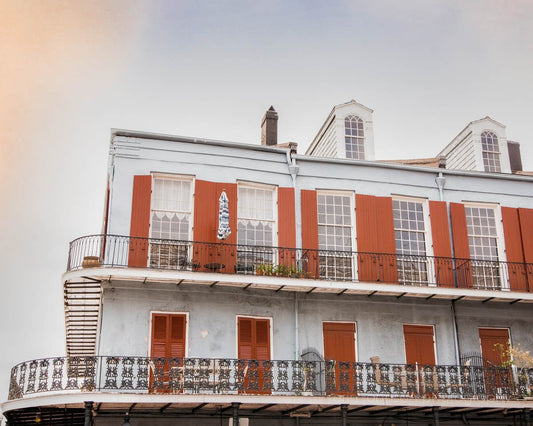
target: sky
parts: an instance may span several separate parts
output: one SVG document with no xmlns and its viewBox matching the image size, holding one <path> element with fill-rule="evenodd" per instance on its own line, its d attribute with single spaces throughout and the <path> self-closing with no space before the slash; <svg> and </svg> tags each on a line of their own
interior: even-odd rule
<svg viewBox="0 0 533 426">
<path fill-rule="evenodd" d="M 529 126 L 532 117 L 533 81 L 533 1 L 527 0 L 393 0 L 353 1 L 277 0 L 263 1 L 63 0 L 0 0 L 0 257 L 2 296 L 0 300 L 0 400 L 6 399 L 11 366 L 29 359 L 61 355 L 65 352 L 64 319 L 61 275 L 65 270 L 70 240 L 101 231 L 111 127 L 260 144 L 260 119 L 271 104 L 279 113 L 279 142 L 295 141 L 303 154 L 333 106 L 354 99 L 374 110 L 374 140 L 377 159 L 434 157 L 469 122 L 488 115 L 507 126 L 507 138 L 521 143 L 524 168 L 533 171 L 533 143 Z"/>
</svg>

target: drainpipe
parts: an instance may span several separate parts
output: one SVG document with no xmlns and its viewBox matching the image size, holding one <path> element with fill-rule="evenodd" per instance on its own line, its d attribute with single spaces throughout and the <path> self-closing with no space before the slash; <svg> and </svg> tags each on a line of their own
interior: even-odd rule
<svg viewBox="0 0 533 426">
<path fill-rule="evenodd" d="M 458 334 L 458 329 L 455 306 L 455 301 L 452 299 L 451 304 L 452 322 L 453 330 L 454 344 L 456 363 L 458 366 L 460 363 L 460 352 Z M 448 227 L 450 239 L 451 251 L 453 268 L 454 280 L 457 284 L 456 276 L 455 253 L 454 255 L 453 237 L 451 223 L 451 217 L 449 209 L 449 205 L 447 205 L 447 213 Z M 439 172 L 438 177 L 434 178 L 439 192 L 439 197 L 440 201 L 444 201 L 444 194 L 445 178 L 442 172 Z"/>
<path fill-rule="evenodd" d="M 296 182 L 299 171 L 299 167 L 296 163 L 296 159 L 294 155 L 296 154 L 296 146 L 289 145 L 289 148 L 286 152 L 286 156 L 289 173 L 291 177 L 295 195 L 295 212 L 296 234 L 296 247 L 301 249 L 301 209 L 299 208 L 301 201 L 300 193 L 297 190 Z M 299 308 L 298 301 L 298 295 L 295 291 L 294 296 L 294 359 L 298 361 L 300 352 L 299 345 L 299 319 L 298 312 Z M 298 254 L 297 259 L 301 258 Z"/>
</svg>

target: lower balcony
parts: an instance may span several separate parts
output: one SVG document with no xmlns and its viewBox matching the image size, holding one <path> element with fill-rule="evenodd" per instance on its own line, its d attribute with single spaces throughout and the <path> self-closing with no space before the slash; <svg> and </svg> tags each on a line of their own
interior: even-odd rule
<svg viewBox="0 0 533 426">
<path fill-rule="evenodd" d="M 51 392 L 105 392 L 190 395 L 194 394 L 243 395 L 263 395 L 267 401 L 269 396 L 344 397 L 360 397 L 442 399 L 517 400 L 531 397 L 533 393 L 533 369 L 515 369 L 507 367 L 456 365 L 421 365 L 327 361 L 253 360 L 214 358 L 162 358 L 115 356 L 97 356 L 93 357 L 60 357 L 26 361 L 12 368 L 9 392 L 9 400 L 24 398 L 35 394 Z"/>
</svg>

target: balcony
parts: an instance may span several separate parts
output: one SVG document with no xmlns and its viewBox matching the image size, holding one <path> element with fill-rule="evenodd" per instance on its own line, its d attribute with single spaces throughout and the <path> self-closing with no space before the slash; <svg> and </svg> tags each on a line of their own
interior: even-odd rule
<svg viewBox="0 0 533 426">
<path fill-rule="evenodd" d="M 71 242 L 67 270 L 72 271 L 95 266 L 110 268 L 145 268 L 155 270 L 163 270 L 296 278 L 315 280 L 389 284 L 406 286 L 507 291 L 531 292 L 533 288 L 533 264 L 492 261 L 480 259 L 464 259 L 377 253 L 369 253 L 226 244 L 154 239 L 112 235 L 93 235 L 79 238 Z"/>
<path fill-rule="evenodd" d="M 279 396 L 332 397 L 338 396 L 366 398 L 370 397 L 391 398 L 505 400 L 517 400 L 529 397 L 533 391 L 533 368 L 520 370 L 504 367 L 490 367 L 461 365 L 418 365 L 325 361 L 257 360 L 210 358 L 161 358 L 118 356 L 95 356 L 91 357 L 63 357 L 39 359 L 21 363 L 12 368 L 8 400 L 15 400 L 42 393 L 88 392 L 197 395 L 201 394 L 236 395 L 260 394 L 268 399 L 269 395 Z"/>
</svg>

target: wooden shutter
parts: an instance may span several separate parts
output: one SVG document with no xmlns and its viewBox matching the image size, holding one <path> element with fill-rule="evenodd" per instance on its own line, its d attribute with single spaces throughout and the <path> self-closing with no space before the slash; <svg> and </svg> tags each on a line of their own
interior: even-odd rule
<svg viewBox="0 0 533 426">
<path fill-rule="evenodd" d="M 436 274 L 437 284 L 443 287 L 455 287 L 453 272 L 453 267 L 450 234 L 448 219 L 447 207 L 446 202 L 438 201 L 429 201 L 429 206 L 431 227 L 433 244 L 434 260 Z"/>
<path fill-rule="evenodd" d="M 463 288 L 473 288 L 473 281 L 470 258 L 470 254 L 465 208 L 463 204 L 457 203 L 450 203 L 450 213 L 452 225 L 452 235 L 456 264 L 457 286 Z"/>
<path fill-rule="evenodd" d="M 324 356 L 326 361 L 336 361 L 333 363 L 326 363 L 326 369 L 325 376 L 327 393 L 331 393 L 347 395 L 355 395 L 357 387 L 355 378 L 356 374 L 354 367 L 355 357 L 355 323 L 323 322 Z M 333 364 L 336 367 L 332 368 Z"/>
<path fill-rule="evenodd" d="M 267 319 L 255 319 L 255 359 L 262 360 L 270 360 L 270 321 Z"/>
<path fill-rule="evenodd" d="M 133 186 L 132 205 L 130 227 L 130 237 L 129 251 L 128 266 L 133 267 L 147 267 L 149 229 L 150 221 L 151 187 L 151 175 L 139 175 L 134 177 Z"/>
<path fill-rule="evenodd" d="M 518 209 L 506 207 L 501 207 L 505 244 L 506 256 L 508 264 L 508 272 L 511 290 L 518 291 L 527 291 L 528 287 L 528 280 L 527 276 L 522 242 Z"/>
<path fill-rule="evenodd" d="M 317 192 L 314 190 L 301 190 L 301 197 L 302 231 L 302 244 L 303 250 L 302 257 L 304 261 L 303 267 L 304 271 L 308 273 L 311 278 L 319 278 L 318 249 L 318 229 L 317 206 Z"/>
<path fill-rule="evenodd" d="M 392 197 L 379 197 L 368 195 L 356 194 L 356 218 L 358 265 L 358 276 L 361 281 L 397 282 L 397 269 L 395 239 L 392 203 Z"/>
<path fill-rule="evenodd" d="M 504 328 L 480 328 L 479 331 L 480 344 L 482 353 L 486 366 L 501 366 L 502 362 L 509 361 L 508 355 L 506 357 L 504 352 L 509 348 L 510 337 L 509 339 L 509 330 Z M 501 349 L 494 345 L 502 345 Z"/>
<path fill-rule="evenodd" d="M 529 285 L 529 291 L 533 291 L 533 240 L 532 236 L 533 224 L 533 209 L 520 208 L 518 209 L 520 224 L 522 244 Z"/>
<path fill-rule="evenodd" d="M 168 316 L 166 315 L 152 314 L 152 331 L 151 354 L 152 357 L 167 357 L 167 336 Z"/>
<path fill-rule="evenodd" d="M 254 358 L 253 335 L 252 331 L 253 323 L 253 319 L 249 318 L 238 317 L 238 358 L 247 360 Z"/>
<path fill-rule="evenodd" d="M 270 360 L 270 319 L 262 319 L 238 317 L 238 358 L 243 359 Z"/>
<path fill-rule="evenodd" d="M 434 327 L 430 325 L 413 325 L 403 324 L 404 335 L 406 356 L 406 364 L 435 365 L 434 336 Z"/>
<path fill-rule="evenodd" d="M 152 330 L 151 357 L 162 357 L 169 358 L 173 357 L 182 358 L 185 356 L 186 332 L 186 316 L 182 314 L 154 314 L 152 316 Z"/>
<path fill-rule="evenodd" d="M 278 196 L 278 246 L 282 248 L 279 251 L 279 262 L 283 265 L 296 268 L 296 252 L 294 249 L 296 245 L 295 207 L 295 197 L 294 188 L 279 187 L 277 192 Z"/>
</svg>

